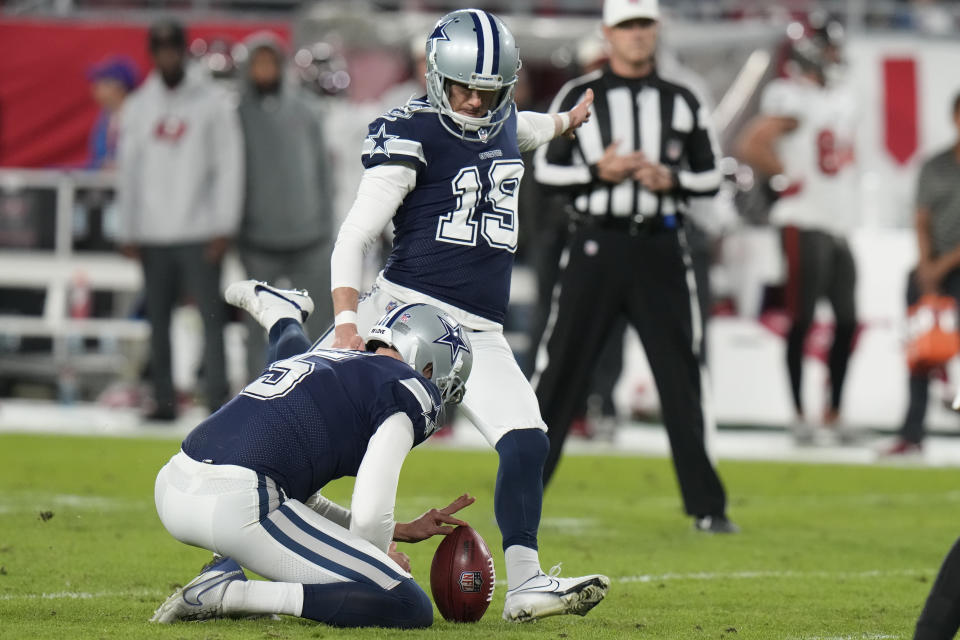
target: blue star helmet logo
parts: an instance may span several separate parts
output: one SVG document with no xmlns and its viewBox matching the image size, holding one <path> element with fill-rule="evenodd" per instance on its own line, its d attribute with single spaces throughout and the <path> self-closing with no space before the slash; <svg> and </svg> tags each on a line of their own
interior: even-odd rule
<svg viewBox="0 0 960 640">
<path fill-rule="evenodd" d="M 382 153 L 390 158 L 390 154 L 387 148 L 388 141 L 400 137 L 397 135 L 390 135 L 385 132 L 385 124 L 382 123 L 378 131 L 374 134 L 368 136 L 368 139 L 372 141 L 374 146 L 370 153 L 370 156 L 374 156 L 378 153 Z"/>
<path fill-rule="evenodd" d="M 438 24 L 437 25 L 434 30 L 428 38 L 428 42 L 439 41 L 450 41 L 450 39 L 445 32 L 445 27 L 453 21 L 449 20 Z"/>
<path fill-rule="evenodd" d="M 468 353 L 471 352 L 463 337 L 462 327 L 457 324 L 451 324 L 443 315 L 437 315 L 438 318 L 444 327 L 446 333 L 432 342 L 438 344 L 445 344 L 449 346 L 451 351 L 451 363 L 455 362 L 457 357 L 461 351 Z"/>
</svg>

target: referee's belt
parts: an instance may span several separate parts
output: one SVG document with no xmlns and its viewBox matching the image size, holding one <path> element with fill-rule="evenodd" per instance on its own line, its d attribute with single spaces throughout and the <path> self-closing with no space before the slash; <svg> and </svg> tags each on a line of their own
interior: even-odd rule
<svg viewBox="0 0 960 640">
<path fill-rule="evenodd" d="M 628 216 L 624 216 L 581 214 L 575 214 L 572 221 L 579 228 L 588 228 L 624 231 L 633 235 L 651 235 L 674 230 L 681 226 L 683 220 L 679 215 L 665 216 L 658 214 L 645 215 L 641 214 L 635 214 Z"/>
</svg>

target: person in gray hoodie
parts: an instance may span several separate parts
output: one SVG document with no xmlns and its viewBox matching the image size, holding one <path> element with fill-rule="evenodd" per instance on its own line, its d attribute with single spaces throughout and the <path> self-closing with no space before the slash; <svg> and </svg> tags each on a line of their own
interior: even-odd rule
<svg viewBox="0 0 960 640">
<path fill-rule="evenodd" d="M 220 290 L 222 260 L 239 223 L 242 190 L 243 160 L 240 128 L 234 107 L 209 79 L 187 68 L 186 30 L 178 21 L 163 20 L 150 26 L 148 42 L 154 68 L 142 85 L 125 101 L 121 112 L 118 151 L 118 243 L 123 254 L 142 263 L 147 318 L 151 324 L 150 357 L 156 408 L 147 418 L 172 422 L 178 415 L 173 381 L 170 328 L 173 308 L 188 294 L 194 299 L 204 321 L 203 366 L 207 407 L 213 411 L 229 399 L 223 331 L 227 317 Z"/>
<path fill-rule="evenodd" d="M 245 39 L 249 58 L 241 76 L 239 113 L 244 139 L 246 171 L 243 215 L 237 242 L 240 258 L 250 278 L 306 289 L 316 294 L 328 291 L 333 213 L 331 167 L 323 137 L 319 101 L 294 83 L 284 81 L 285 58 L 282 43 L 271 33 L 256 33 Z M 248 376 L 256 377 L 266 365 L 266 339 L 262 329 L 254 320 L 248 323 L 247 355 Z M 333 320 L 330 296 L 315 295 L 317 308 L 304 325 L 310 335 L 317 338 Z"/>
</svg>

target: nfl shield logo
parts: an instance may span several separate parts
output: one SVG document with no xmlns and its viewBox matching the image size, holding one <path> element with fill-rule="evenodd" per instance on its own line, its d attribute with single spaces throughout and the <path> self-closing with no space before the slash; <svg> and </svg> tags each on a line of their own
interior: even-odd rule
<svg viewBox="0 0 960 640">
<path fill-rule="evenodd" d="M 488 137 L 488 130 L 485 128 L 479 128 L 477 132 L 479 137 L 482 142 L 486 142 L 486 141 Z"/>
<path fill-rule="evenodd" d="M 398 320 L 403 323 L 406 323 L 411 317 L 412 316 L 408 313 L 406 312 L 400 316 Z"/>
<path fill-rule="evenodd" d="M 386 305 L 385 309 L 385 313 L 389 312 L 393 310 L 399 306 L 399 303 L 396 301 L 391 301 Z"/>
<path fill-rule="evenodd" d="M 461 573 L 459 580 L 459 586 L 462 592 L 469 593 L 480 593 L 482 586 L 482 577 L 480 571 L 467 571 Z"/>
</svg>

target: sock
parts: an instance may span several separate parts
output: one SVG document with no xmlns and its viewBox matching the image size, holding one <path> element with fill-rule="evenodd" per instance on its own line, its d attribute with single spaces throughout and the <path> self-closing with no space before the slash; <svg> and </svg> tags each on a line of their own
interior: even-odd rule
<svg viewBox="0 0 960 640">
<path fill-rule="evenodd" d="M 389 591 L 371 584 L 348 582 L 303 585 L 304 599 L 301 617 L 307 618 L 333 626 L 344 627 L 366 627 L 375 626 L 393 628 L 424 628 L 432 625 L 433 615 L 432 604 L 423 590 L 411 579 L 405 579 Z"/>
<path fill-rule="evenodd" d="M 542 472 L 549 445 L 546 434 L 538 429 L 519 429 L 508 432 L 495 444 L 499 457 L 499 465 L 494 498 L 495 515 L 502 535 L 504 551 L 518 545 L 537 552 L 537 535 L 541 514 L 543 493 Z M 510 562 L 507 566 L 508 586 L 519 584 L 530 577 L 525 568 L 519 576 L 513 574 Z M 520 566 L 526 567 L 527 563 L 521 562 Z"/>
<path fill-rule="evenodd" d="M 508 590 L 514 589 L 528 580 L 542 572 L 539 559 L 538 550 L 520 545 L 513 545 L 505 550 L 505 559 L 508 581 Z"/>
<path fill-rule="evenodd" d="M 224 614 L 281 614 L 301 617 L 304 599 L 304 592 L 303 585 L 296 583 L 271 582 L 258 580 L 238 581 L 229 583 L 223 595 L 223 606 Z"/>
<path fill-rule="evenodd" d="M 272 330 L 278 321 L 285 319 L 292 319 L 299 325 L 302 320 L 302 313 L 298 308 L 275 297 L 275 302 L 264 307 L 261 312 L 259 319 L 263 326 Z M 260 294 L 264 296 L 270 294 Z"/>
<path fill-rule="evenodd" d="M 267 360 L 268 364 L 304 353 L 309 350 L 311 343 L 307 337 L 299 320 L 295 318 L 284 317 L 272 324 L 268 336 Z"/>
</svg>

